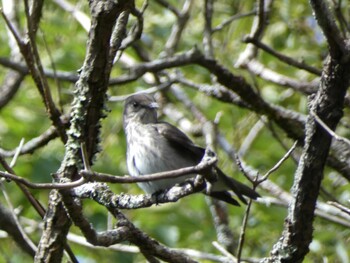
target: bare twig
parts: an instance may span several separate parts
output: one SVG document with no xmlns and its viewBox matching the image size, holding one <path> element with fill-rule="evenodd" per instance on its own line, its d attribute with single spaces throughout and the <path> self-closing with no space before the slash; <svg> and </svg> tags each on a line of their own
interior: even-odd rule
<svg viewBox="0 0 350 263">
<path fill-rule="evenodd" d="M 73 243 L 93 249 L 100 250 L 106 250 L 106 249 L 115 251 L 131 253 L 139 253 L 140 251 L 138 248 L 138 247 L 127 244 L 115 244 L 108 247 L 108 248 L 100 246 L 95 246 L 88 242 L 87 242 L 85 237 L 73 233 L 69 233 L 67 237 L 68 240 Z"/>
<path fill-rule="evenodd" d="M 242 157 L 247 153 L 250 148 L 252 144 L 265 126 L 264 123 L 265 122 L 261 119 L 264 119 L 264 116 L 258 120 L 250 130 L 247 136 L 246 135 L 238 151 L 238 155 L 241 157 Z"/>
<path fill-rule="evenodd" d="M 241 14 L 237 14 L 232 16 L 218 25 L 212 29 L 213 34 L 214 33 L 221 30 L 225 27 L 232 23 L 234 21 L 243 18 L 251 16 L 256 15 L 256 11 L 254 10 L 249 12 Z"/>
<path fill-rule="evenodd" d="M 346 214 L 350 215 L 350 208 L 347 207 L 336 202 L 326 202 L 329 204 L 336 207 L 345 213 L 348 213 Z"/>
<path fill-rule="evenodd" d="M 25 184 L 19 181 L 15 181 L 18 186 L 28 200 L 38 213 L 41 217 L 44 217 L 45 211 L 44 207 L 41 204 L 31 193 L 27 188 Z M 7 172 L 4 172 L 0 171 L 0 175 L 5 178 L 10 179 L 14 175 L 13 179 L 14 178 L 18 178 L 20 177 L 16 176 L 14 171 L 0 155 L 0 162 L 6 171 Z"/>
<path fill-rule="evenodd" d="M 17 183 L 21 184 L 29 188 L 34 189 L 70 189 L 81 185 L 87 182 L 84 178 L 80 178 L 79 180 L 71 182 L 63 183 L 33 183 L 23 178 L 18 176 L 13 173 L 11 173 L 0 171 L 0 177 L 2 177 L 8 180 L 12 180 Z"/>
<path fill-rule="evenodd" d="M 214 58 L 214 52 L 212 40 L 212 32 L 213 34 L 212 27 L 212 18 L 214 10 L 214 1 L 212 0 L 207 0 L 203 2 L 205 3 L 204 8 L 204 23 L 205 21 L 204 28 L 203 38 L 204 54 L 209 58 Z"/>
<path fill-rule="evenodd" d="M 57 128 L 61 138 L 65 143 L 66 139 L 65 129 L 61 119 L 61 114 L 54 104 L 48 84 L 43 72 L 43 67 L 42 67 L 38 51 L 35 42 L 35 34 L 37 25 L 33 23 L 29 10 L 28 1 L 24 1 L 25 5 L 25 10 L 27 18 L 28 31 L 29 41 L 26 42 L 22 40 L 20 36 L 14 27 L 2 11 L 1 14 L 6 23 L 6 24 L 16 40 L 22 54 L 25 60 L 33 78 L 41 95 L 50 117 L 53 123 Z"/>
<path fill-rule="evenodd" d="M 181 11 L 177 13 L 177 19 L 172 28 L 170 36 L 169 36 L 164 48 L 166 56 L 169 56 L 174 54 L 180 41 L 183 31 L 189 19 L 192 6 L 193 2 L 193 0 L 185 0 Z"/>
<path fill-rule="evenodd" d="M 3 158 L 12 157 L 17 153 L 21 155 L 25 154 L 32 153 L 37 149 L 46 145 L 52 140 L 58 137 L 57 131 L 55 127 L 51 126 L 49 129 L 39 136 L 30 140 L 23 145 L 20 150 L 19 152 L 17 148 L 13 150 L 6 151 L 6 150 L 0 148 L 0 156 L 5 157 Z"/>
<path fill-rule="evenodd" d="M 22 138 L 19 145 L 16 150 L 14 155 L 11 161 L 10 166 L 12 169 L 15 166 L 17 159 L 20 154 L 21 151 L 24 144 L 24 138 Z"/>
<path fill-rule="evenodd" d="M 88 32 L 90 30 L 90 26 L 91 22 L 89 17 L 84 13 L 78 9 L 78 7 L 73 5 L 67 1 L 65 0 L 54 0 L 55 3 L 63 9 L 72 14 L 72 15 L 84 29 L 84 30 Z"/>
<path fill-rule="evenodd" d="M 321 125 L 324 130 L 328 133 L 335 139 L 337 140 L 346 143 L 350 148 L 350 140 L 344 137 L 342 137 L 338 135 L 326 125 L 318 115 L 311 109 L 310 112 L 311 116 L 313 116 L 319 125 Z"/>
<path fill-rule="evenodd" d="M 218 240 L 231 252 L 234 250 L 235 244 L 234 236 L 228 224 L 229 222 L 229 216 L 227 206 L 226 204 L 212 199 L 206 199 L 210 209 L 217 235 Z M 172 92 L 181 103 L 185 105 L 185 107 L 189 109 L 198 121 L 200 122 L 201 126 L 202 133 L 205 138 L 206 144 L 208 149 L 216 149 L 216 143 L 217 123 L 209 121 L 206 117 L 196 106 L 193 102 L 186 94 L 180 86 L 174 84 L 171 88 Z M 208 184 L 206 188 L 210 188 L 210 184 Z M 206 3 L 209 5 L 211 3 Z M 218 118 L 215 120 L 218 121 Z"/>
<path fill-rule="evenodd" d="M 4 77 L 2 82 L 0 85 L 0 91 L 1 95 L 0 100 L 0 109 L 7 105 L 18 91 L 24 79 L 25 74 L 13 70 L 9 70 Z M 9 0 L 5 1 L 2 1 L 2 10 L 6 15 L 13 26 L 19 32 L 19 19 L 17 14 L 19 7 L 15 4 L 15 0 Z M 17 62 L 23 61 L 23 57 L 21 55 L 18 47 L 16 41 L 10 31 L 11 30 L 7 30 L 9 41 L 8 39 L 9 46 L 11 50 L 10 60 Z"/>
<path fill-rule="evenodd" d="M 251 43 L 277 58 L 281 61 L 293 66 L 307 71 L 318 76 L 321 76 L 322 71 L 321 70 L 308 65 L 303 62 L 296 61 L 296 60 L 292 58 L 278 52 L 274 50 L 270 47 L 258 40 L 248 36 L 243 41 L 247 43 Z"/>
<path fill-rule="evenodd" d="M 255 39 L 261 39 L 263 36 L 264 30 L 266 26 L 267 20 L 269 13 L 270 6 L 271 6 L 273 1 L 267 0 L 257 0 L 257 8 L 256 15 L 253 21 L 253 24 L 251 28 L 250 36 Z M 244 52 L 241 53 L 235 64 L 236 67 L 245 67 L 248 63 L 249 65 L 249 61 L 255 58 L 257 54 L 257 49 L 254 45 L 250 44 L 248 44 Z"/>
<path fill-rule="evenodd" d="M 257 202 L 262 202 L 268 206 L 272 204 L 287 207 L 292 200 L 291 194 L 283 189 L 275 183 L 268 179 L 261 183 L 259 187 L 263 189 L 276 198 L 272 198 L 265 196 L 257 200 Z M 316 215 L 334 223 L 339 224 L 343 226 L 350 227 L 350 217 L 344 213 L 340 213 L 339 210 L 329 205 L 319 201 L 317 204 Z M 232 146 L 228 142 L 223 136 L 218 135 L 218 143 L 222 148 L 229 156 L 233 161 L 237 161 L 236 158 L 236 153 Z M 240 162 L 239 166 L 242 167 L 244 175 L 248 178 L 253 182 L 259 172 L 251 167 L 245 164 L 239 160 Z"/>
<path fill-rule="evenodd" d="M 247 227 L 248 220 L 252 203 L 252 200 L 250 199 L 246 208 L 242 224 L 241 229 L 238 246 L 237 253 L 237 263 L 240 263 L 243 249 L 243 247 L 245 239 L 245 235 Z"/>
<path fill-rule="evenodd" d="M 162 260 L 167 262 L 180 263 L 194 263 L 198 262 L 189 257 L 183 253 L 176 250 L 171 249 L 161 244 L 157 241 L 149 237 L 149 236 L 138 229 L 121 213 L 114 209 L 110 209 L 110 211 L 118 220 L 117 227 L 122 228 L 120 227 L 126 228 L 124 232 L 128 235 L 127 240 L 132 243 L 139 247 L 143 255 L 148 259 L 157 259 Z"/>
<path fill-rule="evenodd" d="M 14 211 L 5 207 L 1 202 L 0 205 L 0 229 L 4 231 L 9 235 L 7 236 L 11 236 L 18 246 L 19 247 L 24 251 L 33 257 L 34 257 L 35 253 L 35 244 L 34 246 L 30 245 L 31 241 L 27 242 L 27 236 L 23 234 L 23 230 L 19 229 L 18 224 L 15 220 L 15 216 L 17 219 L 17 213 Z M 5 237 L 2 233 L 1 238 Z"/>
<path fill-rule="evenodd" d="M 188 256 L 181 252 L 170 249 L 162 245 L 135 227 L 124 215 L 120 213 L 116 206 L 111 202 L 105 206 L 109 209 L 109 211 L 119 220 L 115 229 L 102 232 L 97 232 L 86 218 L 82 215 L 82 206 L 72 200 L 68 202 L 68 195 L 64 195 L 66 207 L 74 223 L 80 228 L 87 240 L 87 241 L 96 246 L 110 246 L 125 241 L 129 241 L 137 246 L 148 261 L 153 262 L 159 262 L 157 258 L 172 262 L 182 262 L 195 263 L 196 261 L 190 259 Z"/>
<path fill-rule="evenodd" d="M 291 148 L 288 151 L 271 169 L 264 175 L 260 178 L 259 179 L 257 182 L 259 184 L 264 181 L 274 172 L 287 160 L 296 148 L 298 144 L 298 141 L 295 141 Z"/>
<path fill-rule="evenodd" d="M 156 2 L 160 5 L 164 7 L 170 11 L 176 16 L 179 17 L 181 15 L 179 10 L 171 4 L 165 0 L 156 0 Z"/>
<path fill-rule="evenodd" d="M 192 194 L 198 192 L 203 191 L 205 187 L 203 180 L 199 180 L 202 178 L 193 178 L 187 180 L 180 185 L 176 185 L 169 189 L 167 189 L 155 195 L 137 195 L 137 196 L 125 194 L 115 194 L 110 190 L 106 184 L 98 183 L 87 183 L 74 189 L 73 196 L 81 198 L 89 198 L 94 200 L 98 203 L 106 207 L 110 207 L 122 209 L 136 209 L 149 207 L 155 204 L 158 205 L 158 204 L 176 202 L 180 199 L 184 197 Z"/>
<path fill-rule="evenodd" d="M 263 79 L 279 85 L 285 87 L 289 87 L 295 90 L 304 94 L 311 94 L 315 92 L 317 88 L 319 82 L 319 78 L 316 78 L 314 81 L 310 82 L 294 79 L 276 72 L 268 68 L 258 61 L 253 59 L 245 64 L 245 68 L 250 72 L 255 75 L 260 77 Z"/>
<path fill-rule="evenodd" d="M 241 159 L 238 154 L 235 151 L 231 153 L 234 155 L 234 159 L 236 163 L 237 166 L 244 176 L 252 183 L 256 182 L 256 177 L 260 176 L 258 171 L 256 171 L 256 175 L 253 177 L 252 178 L 251 173 L 247 172 L 241 160 Z"/>
<path fill-rule="evenodd" d="M 266 0 L 258 0 L 257 3 L 257 24 L 253 34 L 252 35 L 253 38 L 257 38 L 258 39 L 262 38 L 265 27 L 266 29 L 267 24 L 267 20 L 269 11 L 270 1 L 268 0 L 264 1 Z"/>
<path fill-rule="evenodd" d="M 58 102 L 60 108 L 60 112 L 63 112 L 62 97 L 62 86 L 60 81 L 58 80 L 57 75 L 57 71 L 55 63 L 50 49 L 48 44 L 46 40 L 46 37 L 44 31 L 40 30 L 41 35 L 43 40 L 44 45 L 49 58 L 52 69 L 53 74 L 54 78 L 53 78 L 57 88 Z M 43 67 L 42 71 L 42 75 L 46 78 L 45 70 Z"/>
<path fill-rule="evenodd" d="M 86 171 L 91 171 L 91 169 L 90 164 L 88 160 L 89 160 L 87 151 L 86 146 L 84 142 L 82 142 L 81 145 L 81 150 L 83 162 L 85 172 Z"/>
<path fill-rule="evenodd" d="M 141 91 L 140 92 L 130 93 L 126 95 L 117 96 L 113 96 L 109 97 L 109 101 L 114 102 L 121 102 L 125 100 L 128 97 L 135 94 L 140 93 L 146 93 L 151 94 L 164 90 L 168 88 L 173 84 L 177 82 L 176 81 L 175 79 L 171 79 L 171 80 L 162 83 L 156 86 L 151 87 Z"/>
<path fill-rule="evenodd" d="M 328 43 L 331 56 L 335 58 L 339 56 L 343 56 L 341 61 L 345 62 L 348 61 L 350 57 L 349 54 L 349 48 L 338 27 L 333 17 L 330 12 L 329 4 L 322 0 L 311 0 L 310 2 L 314 12 L 316 18 L 318 23 L 322 30 L 326 38 Z"/>
<path fill-rule="evenodd" d="M 32 76 L 42 97 L 50 118 L 53 123 L 57 129 L 58 134 L 59 134 L 63 142 L 66 142 L 67 138 L 65 131 L 65 126 L 61 118 L 61 113 L 56 106 L 52 97 L 48 82 L 45 76 L 39 53 L 36 43 L 35 38 L 35 33 L 37 30 L 37 24 L 33 22 L 33 17 L 30 13 L 28 0 L 25 0 L 24 2 L 26 18 L 27 22 L 27 34 L 29 38 L 29 42 L 24 45 L 26 46 L 20 47 L 22 54 L 24 57 L 30 70 Z M 32 13 L 38 11 L 33 8 Z"/>
<path fill-rule="evenodd" d="M 332 0 L 332 1 L 334 5 L 334 9 L 335 15 L 339 23 L 340 28 L 342 35 L 344 38 L 346 37 L 348 32 L 350 32 L 350 26 L 345 17 L 343 13 L 341 8 L 342 4 L 342 1 L 340 1 Z"/>
<path fill-rule="evenodd" d="M 28 235 L 27 235 L 19 221 L 19 220 L 15 212 L 15 210 L 13 206 L 9 196 L 5 188 L 4 184 L 0 181 L 0 187 L 2 192 L 4 196 L 8 206 L 11 212 L 13 219 L 15 223 L 16 227 L 20 233 L 22 237 L 24 242 L 25 242 L 27 247 L 29 247 L 32 251 L 36 251 L 37 249 L 36 245 L 33 242 Z"/>
<path fill-rule="evenodd" d="M 221 252 L 219 253 L 221 253 L 225 256 L 231 261 L 229 262 L 235 263 L 237 262 L 237 258 L 235 257 L 220 244 L 216 241 L 213 241 L 212 243 L 215 248 Z"/>
<path fill-rule="evenodd" d="M 230 103 L 232 103 L 240 107 L 246 108 L 250 108 L 249 104 L 245 103 L 237 94 L 223 86 L 219 84 L 212 85 L 204 84 L 198 84 L 177 74 L 176 78 L 174 75 L 174 77 L 178 82 L 182 84 L 195 89 L 209 96 L 217 99 L 223 102 Z"/>
<path fill-rule="evenodd" d="M 131 9 L 131 14 L 136 17 L 137 21 L 132 27 L 129 32 L 127 37 L 125 38 L 124 39 L 119 50 L 120 54 L 121 54 L 123 50 L 132 45 L 136 41 L 140 39 L 142 34 L 144 21 L 143 16 L 145 11 L 148 6 L 148 0 L 145 0 L 142 7 L 140 11 L 138 10 L 134 7 Z"/>
<path fill-rule="evenodd" d="M 112 33 L 110 41 L 110 47 L 108 59 L 108 62 L 106 70 L 110 71 L 112 66 L 114 62 L 118 60 L 117 52 L 120 52 L 120 56 L 123 48 L 122 45 L 123 41 L 126 41 L 125 34 L 126 36 L 126 27 L 128 23 L 129 18 L 130 10 L 126 9 L 120 13 L 119 17 L 118 17 L 116 25 Z M 143 21 L 142 19 L 138 22 L 141 23 L 140 27 L 141 27 L 138 31 L 135 36 L 131 37 L 130 41 L 134 41 L 133 37 L 134 38 L 140 37 L 142 31 L 142 27 Z M 125 43 L 125 48 L 127 47 L 128 43 Z"/>
<path fill-rule="evenodd" d="M 138 177 L 124 176 L 116 176 L 107 174 L 88 171 L 84 170 L 79 173 L 88 180 L 101 182 L 120 183 L 126 184 L 130 183 L 145 182 L 179 177 L 188 174 L 199 174 L 213 165 L 218 161 L 215 155 L 214 157 L 205 155 L 202 160 L 198 165 L 189 167 L 182 168 L 175 170 L 163 172 L 156 173 L 147 175 L 143 175 Z"/>
</svg>

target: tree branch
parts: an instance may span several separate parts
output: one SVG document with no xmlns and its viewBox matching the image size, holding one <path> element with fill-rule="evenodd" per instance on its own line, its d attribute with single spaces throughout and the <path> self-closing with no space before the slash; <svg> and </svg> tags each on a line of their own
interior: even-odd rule
<svg viewBox="0 0 350 263">
<path fill-rule="evenodd" d="M 276 260 L 286 262 L 302 262 L 304 257 L 309 249 L 309 245 L 312 239 L 313 225 L 317 198 L 319 193 L 325 163 L 330 147 L 332 138 L 330 134 L 317 122 L 312 114 L 310 114 L 306 124 L 306 137 L 303 152 L 295 175 L 295 179 L 292 191 L 294 198 L 289 206 L 288 216 L 285 222 L 284 230 L 280 241 L 276 243 L 271 253 L 271 258 L 265 261 Z M 310 104 L 310 112 L 314 112 L 331 130 L 335 129 L 343 113 L 343 107 L 345 94 L 350 80 L 350 74 L 348 70 L 350 64 L 342 64 L 338 59 L 330 59 L 327 63 L 324 69 L 319 89 L 316 95 Z"/>
<path fill-rule="evenodd" d="M 102 1 L 95 1 L 90 1 L 90 7 L 92 15 L 92 21 L 86 56 L 84 64 L 80 74 L 80 78 L 76 84 L 75 97 L 73 103 L 71 115 L 71 125 L 69 130 L 65 156 L 60 168 L 56 175 L 58 180 L 65 178 L 73 180 L 78 176 L 77 171 L 82 162 L 80 152 L 80 143 L 85 142 L 87 149 L 90 163 L 98 150 L 100 129 L 100 120 L 104 117 L 104 113 L 107 87 L 113 60 L 116 52 L 121 43 L 122 38 L 119 34 L 124 34 L 127 20 L 124 14 L 128 14 L 133 3 L 128 1 L 122 4 L 111 1 L 100 2 Z M 38 252 L 35 258 L 36 262 L 57 262 L 61 260 L 65 241 L 70 225 L 70 220 L 65 212 L 61 199 L 57 197 L 59 195 L 56 190 L 52 190 L 51 197 L 47 214 L 45 228 L 39 244 Z M 119 27 L 114 27 L 119 20 Z M 52 247 L 46 244 L 52 245 L 55 249 L 51 252 Z M 112 39 L 113 29 L 115 33 Z"/>
<path fill-rule="evenodd" d="M 310 3 L 313 9 L 315 17 L 325 36 L 327 40 L 330 53 L 333 58 L 337 59 L 341 58 L 342 62 L 347 63 L 350 57 L 349 52 L 349 48 L 341 34 L 341 33 L 333 17 L 330 12 L 330 8 L 328 3 L 323 0 L 310 0 Z"/>
<path fill-rule="evenodd" d="M 256 39 L 250 37 L 246 37 L 243 41 L 247 43 L 251 43 L 258 47 L 259 48 L 272 55 L 279 59 L 279 60 L 297 68 L 299 68 L 307 71 L 318 76 L 321 76 L 322 71 L 318 69 L 308 65 L 303 62 L 300 62 L 293 59 L 274 50 L 260 41 Z"/>
</svg>

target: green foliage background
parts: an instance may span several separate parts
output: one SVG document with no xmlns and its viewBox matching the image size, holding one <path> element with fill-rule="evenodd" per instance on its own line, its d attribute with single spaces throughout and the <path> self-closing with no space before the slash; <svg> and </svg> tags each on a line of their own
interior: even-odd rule
<svg viewBox="0 0 350 263">
<path fill-rule="evenodd" d="M 189 248 L 218 253 L 211 243 L 217 239 L 211 216 L 204 197 L 198 194 L 185 198 L 174 204 L 169 204 L 131 211 L 124 211 L 135 224 L 151 236 L 171 247 Z M 300 59 L 319 69 L 327 52 L 325 42 L 312 16 L 311 9 L 307 1 L 284 1 L 275 1 L 263 42 L 274 49 L 291 57 Z M 52 64 L 60 71 L 76 72 L 82 66 L 88 34 L 69 13 L 61 9 L 54 2 L 46 1 L 37 41 L 44 67 L 52 68 Z M 240 74 L 253 84 L 266 100 L 303 113 L 307 112 L 307 98 L 303 95 L 253 76 L 242 70 L 234 67 L 234 63 L 247 45 L 240 40 L 251 31 L 253 15 L 232 22 L 213 36 L 215 54 L 222 64 L 236 74 Z M 14 98 L 0 113 L 0 148 L 13 150 L 23 137 L 26 141 L 39 135 L 51 126 L 40 96 L 29 75 Z M 255 203 L 249 218 L 243 257 L 265 257 L 280 236 L 287 211 L 285 207 Z M 209 120 L 213 120 L 218 112 L 222 112 L 219 129 L 236 149 L 240 147 L 249 132 L 259 119 L 257 115 L 247 110 L 219 102 L 186 87 L 186 92 Z M 93 170 L 118 175 L 127 174 L 125 159 L 125 140 L 122 128 L 122 103 L 110 102 L 108 106 L 110 111 L 102 124 L 102 151 L 98 154 Z M 349 229 L 318 217 L 315 222 L 314 240 L 305 262 L 349 262 Z M 64 145 L 57 139 L 32 154 L 19 157 L 15 167 L 16 174 L 34 182 L 50 182 L 52 173 L 56 173 L 64 154 Z M 150 0 L 144 16 L 145 24 L 141 42 L 153 60 L 161 55 L 175 19 L 174 15 Z M 263 174 L 271 168 L 286 152 L 268 128 L 264 127 L 257 137 L 244 157 L 245 162 Z M 82 262 L 144 262 L 143 256 L 101 249 L 92 249 L 70 242 L 73 250 Z M 39 217 L 13 183 L 3 182 L 15 208 L 19 211 L 24 223 L 33 231 L 30 235 L 38 243 L 40 236 L 39 225 L 30 225 L 35 221 L 40 223 Z M 185 51 L 196 45 L 202 49 L 203 19 L 203 1 L 194 1 L 190 26 L 185 29 L 178 51 Z M 233 14 L 251 12 L 255 6 L 255 1 L 215 1 L 214 28 Z M 313 80 L 314 76 L 285 64 L 268 54 L 259 51 L 259 60 L 268 68 L 292 78 L 308 81 Z M 31 262 L 30 258 L 19 249 L 9 238 L 0 237 L 0 262 Z M 68 113 L 75 83 L 48 81 L 56 102 Z M 84 203 L 86 216 L 92 221 L 96 229 L 103 230 L 107 228 L 108 215 L 106 209 L 87 199 Z M 296 163 L 289 160 L 269 178 L 288 192 L 292 184 Z M 342 201 L 346 201 L 350 195 L 349 186 L 339 186 L 332 178 L 339 178 L 333 170 L 326 170 L 323 187 Z M 109 96 L 123 95 L 149 87 L 143 79 L 120 86 L 110 86 Z M 188 66 L 182 69 L 186 77 L 198 83 L 210 82 L 209 73 L 195 66 Z M 220 165 L 226 173 L 242 181 L 247 182 L 224 152 L 218 149 Z M 230 225 L 238 239 L 245 207 L 229 207 Z M 9 57 L 10 50 L 5 24 L 0 23 L 0 57 Z M 134 194 L 142 193 L 136 185 L 112 185 L 113 191 Z M 192 121 L 197 122 L 174 97 L 169 96 L 170 101 Z M 125 67 L 117 62 L 110 77 L 116 77 L 126 72 Z M 33 191 L 38 199 L 47 204 L 48 191 Z M 293 144 L 276 126 L 275 131 L 286 145 Z M 86 1 L 74 1 L 85 13 L 90 12 Z M 128 48 L 125 53 L 138 61 L 136 54 Z M 0 82 L 7 71 L 5 67 L 0 67 Z M 183 1 L 168 1 L 180 9 Z M 193 138 L 197 143 L 204 145 L 203 138 Z M 340 131 L 346 136 L 350 133 L 345 129 Z M 71 231 L 80 234 L 79 230 L 73 227 Z M 5 203 L 4 197 L 0 194 L 0 202 Z M 260 190 L 262 196 L 270 194 Z M 138 6 L 142 6 L 142 1 L 137 1 Z M 20 19 L 25 25 L 25 17 Z"/>
</svg>

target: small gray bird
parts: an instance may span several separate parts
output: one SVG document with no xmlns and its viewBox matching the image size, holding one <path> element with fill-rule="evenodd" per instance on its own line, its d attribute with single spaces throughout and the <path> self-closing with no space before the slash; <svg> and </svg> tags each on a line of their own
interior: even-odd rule
<svg viewBox="0 0 350 263">
<path fill-rule="evenodd" d="M 157 114 L 158 105 L 152 96 L 145 93 L 140 93 L 128 97 L 125 102 L 123 117 L 123 125 L 127 141 L 127 166 L 131 176 L 140 176 L 160 172 L 173 170 L 196 165 L 201 161 L 205 153 L 205 149 L 194 144 L 184 133 L 174 126 L 166 122 L 158 121 Z M 234 205 L 239 206 L 239 204 L 232 196 L 228 190 L 232 190 L 241 201 L 246 204 L 245 196 L 254 199 L 258 198 L 259 194 L 247 186 L 225 175 L 217 166 L 214 167 L 218 180 L 214 182 L 210 193 L 206 194 Z M 195 176 L 194 174 L 190 174 L 175 178 L 138 183 L 138 184 L 146 193 L 151 194 L 161 190 L 164 190 Z"/>
</svg>

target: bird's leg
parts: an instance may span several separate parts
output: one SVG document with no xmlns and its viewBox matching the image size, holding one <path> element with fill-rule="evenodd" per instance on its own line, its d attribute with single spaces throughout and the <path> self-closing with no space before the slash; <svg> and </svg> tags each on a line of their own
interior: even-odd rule
<svg viewBox="0 0 350 263">
<path fill-rule="evenodd" d="M 167 191 L 167 189 L 163 190 L 165 189 L 161 189 L 151 194 L 152 201 L 153 200 L 155 200 L 154 204 L 155 203 L 157 205 L 159 205 L 159 201 L 157 200 L 159 200 L 159 196 L 165 192 Z"/>
</svg>

